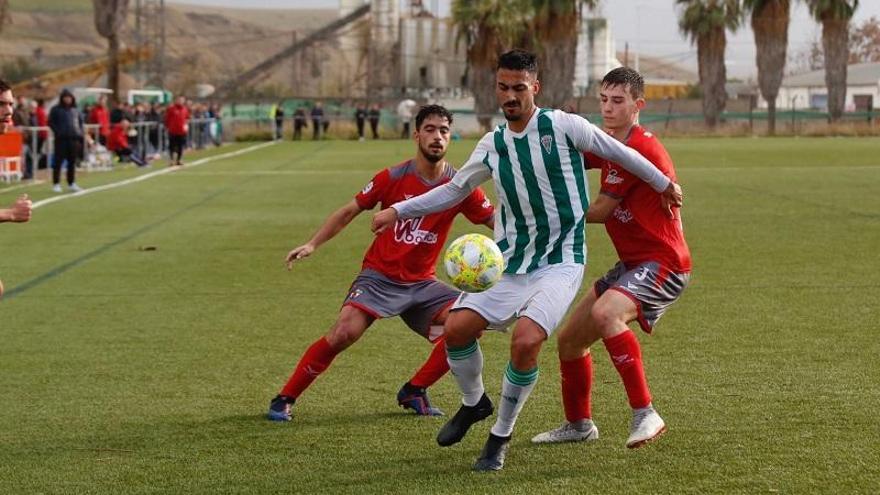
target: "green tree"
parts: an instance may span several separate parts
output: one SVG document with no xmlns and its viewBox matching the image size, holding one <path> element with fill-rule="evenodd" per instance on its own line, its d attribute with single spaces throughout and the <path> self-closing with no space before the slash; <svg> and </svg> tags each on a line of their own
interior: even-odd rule
<svg viewBox="0 0 880 495">
<path fill-rule="evenodd" d="M 119 49 L 119 36 L 121 29 L 125 22 L 128 8 L 129 0 L 93 0 L 95 27 L 99 34 L 108 40 L 108 66 L 107 71 L 109 89 L 113 90 L 114 97 L 119 99 L 119 63 L 118 59 Z"/>
<path fill-rule="evenodd" d="M 856 63 L 880 62 L 880 20 L 873 16 L 858 26 L 852 26 L 849 35 L 849 63 Z"/>
<path fill-rule="evenodd" d="M 467 64 L 467 84 L 475 99 L 475 109 L 481 126 L 488 131 L 491 125 L 491 116 L 498 111 L 494 93 L 495 71 L 499 54 L 515 47 L 532 50 L 538 54 L 541 70 L 540 79 L 542 84 L 541 101 L 546 106 L 559 107 L 572 96 L 576 49 L 580 25 L 580 8 L 594 8 L 598 0 L 454 0 L 452 6 L 452 19 L 458 33 L 458 41 L 465 45 Z"/>
<path fill-rule="evenodd" d="M 790 0 L 744 0 L 744 8 L 751 13 L 751 23 L 754 34 L 756 46 L 756 59 L 758 70 L 758 81 L 761 93 L 768 105 L 768 133 L 774 136 L 776 127 L 776 101 L 784 73 L 786 58 L 788 35 L 788 27 L 790 23 Z"/>
<path fill-rule="evenodd" d="M 830 122 L 836 122 L 841 118 L 844 107 L 847 83 L 847 65 L 849 57 L 849 48 L 848 44 L 850 20 L 858 6 L 858 0 L 806 0 L 811 15 L 822 24 L 822 43 L 824 56 L 826 85 L 828 93 L 828 109 Z"/>
<path fill-rule="evenodd" d="M 531 0 L 529 7 L 531 11 L 530 31 L 533 35 L 531 48 L 539 55 L 541 90 L 539 98 L 542 105 L 559 109 L 567 100 L 572 99 L 577 43 L 580 30 L 581 8 L 594 9 L 599 0 Z"/>
<path fill-rule="evenodd" d="M 495 80 L 495 69 L 500 54 L 518 44 L 527 28 L 527 14 L 521 10 L 522 1 L 492 0 L 454 0 L 452 7 L 452 20 L 457 30 L 458 42 L 465 45 L 467 65 L 466 72 L 467 85 L 474 97 L 477 120 L 485 131 L 490 130 L 492 117 L 498 110 L 494 92 Z"/>
<path fill-rule="evenodd" d="M 739 0 L 675 0 L 682 8 L 679 21 L 680 30 L 697 45 L 699 74 L 703 95 L 703 112 L 706 123 L 711 128 L 716 127 L 720 114 L 724 111 L 727 96 L 725 91 L 726 73 L 725 61 L 726 39 L 726 30 L 734 31 L 739 27 L 742 17 L 742 10 Z"/>
</svg>

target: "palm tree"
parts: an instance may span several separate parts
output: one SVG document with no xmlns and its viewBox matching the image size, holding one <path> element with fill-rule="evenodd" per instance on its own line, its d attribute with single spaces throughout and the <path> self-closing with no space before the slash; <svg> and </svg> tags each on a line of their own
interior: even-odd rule
<svg viewBox="0 0 880 495">
<path fill-rule="evenodd" d="M 744 8 L 751 13 L 751 23 L 754 34 L 756 46 L 756 59 L 758 70 L 758 81 L 761 93 L 768 105 L 768 133 L 774 136 L 776 125 L 776 101 L 784 73 L 787 47 L 787 33 L 790 20 L 790 0 L 744 0 Z"/>
<path fill-rule="evenodd" d="M 525 1 L 489 0 L 454 0 L 452 6 L 452 21 L 457 30 L 458 42 L 464 42 L 466 52 L 467 66 L 465 75 L 469 89 L 474 96 L 477 119 L 483 129 L 487 131 L 491 128 L 492 117 L 498 110 L 494 89 L 495 85 L 495 71 L 499 55 L 510 48 L 518 45 L 527 31 L 528 12 L 523 9 Z"/>
<path fill-rule="evenodd" d="M 580 8 L 594 9 L 599 0 L 531 0 L 532 17 L 530 30 L 534 37 L 533 45 L 540 61 L 541 101 L 543 105 L 554 108 L 559 108 L 573 96 L 573 85 L 576 60 L 576 52 L 581 20 Z"/>
<path fill-rule="evenodd" d="M 96 29 L 100 35 L 108 40 L 108 86 L 113 92 L 115 98 L 119 98 L 119 65 L 118 61 L 119 43 L 119 33 L 126 19 L 129 0 L 93 0 L 94 10 L 94 18 Z"/>
<path fill-rule="evenodd" d="M 714 128 L 717 124 L 719 116 L 725 108 L 727 98 L 725 89 L 726 69 L 724 60 L 726 45 L 726 30 L 734 31 L 738 28 L 741 20 L 741 8 L 739 0 L 676 0 L 676 3 L 683 6 L 679 23 L 680 30 L 697 44 L 700 83 L 703 95 L 703 110 L 705 121 L 710 128 Z"/>
<path fill-rule="evenodd" d="M 828 94 L 828 109 L 830 122 L 836 122 L 841 118 L 845 101 L 847 83 L 848 41 L 849 22 L 858 6 L 858 0 L 807 0 L 807 4 L 812 16 L 822 24 L 822 40 L 825 64 L 825 77 Z"/>
</svg>

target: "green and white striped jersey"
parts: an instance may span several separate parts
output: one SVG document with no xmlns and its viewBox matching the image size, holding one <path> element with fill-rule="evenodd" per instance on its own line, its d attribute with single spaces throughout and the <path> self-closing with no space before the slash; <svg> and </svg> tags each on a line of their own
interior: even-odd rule
<svg viewBox="0 0 880 495">
<path fill-rule="evenodd" d="M 589 201 L 582 154 L 589 151 L 616 162 L 650 184 L 657 191 L 665 190 L 670 182 L 659 170 L 635 151 L 618 142 L 582 117 L 557 110 L 536 109 L 523 132 L 517 133 L 502 125 L 483 137 L 466 163 L 448 184 L 415 198 L 393 205 L 400 218 L 411 218 L 447 208 L 462 200 L 471 190 L 492 177 L 500 206 L 496 211 L 494 237 L 505 258 L 506 266 L 505 273 L 527 273 L 545 265 L 559 263 L 586 263 L 584 224 Z"/>
</svg>

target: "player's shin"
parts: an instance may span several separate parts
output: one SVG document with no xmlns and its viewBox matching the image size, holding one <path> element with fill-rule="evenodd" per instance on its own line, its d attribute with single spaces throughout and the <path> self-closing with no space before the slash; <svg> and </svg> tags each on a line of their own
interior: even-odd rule
<svg viewBox="0 0 880 495">
<path fill-rule="evenodd" d="M 591 418 L 591 390 L 593 378 L 593 368 L 591 354 L 587 354 L 579 358 L 565 361 L 560 360 L 561 383 L 563 404 L 566 420 L 570 423 L 576 423 L 582 420 Z"/>
<path fill-rule="evenodd" d="M 419 370 L 414 375 L 409 382 L 413 386 L 421 388 L 428 388 L 434 384 L 448 372 L 450 368 L 447 358 L 445 339 L 441 336 L 435 343 L 432 351 L 428 358 Z"/>
<path fill-rule="evenodd" d="M 469 344 L 459 347 L 446 345 L 449 366 L 462 394 L 462 403 L 466 406 L 473 406 L 477 404 L 485 391 L 482 378 L 483 356 L 478 341 L 475 340 Z"/>
<path fill-rule="evenodd" d="M 334 350 L 325 337 L 321 337 L 310 346 L 304 354 L 297 365 L 295 370 L 282 390 L 280 395 L 292 398 L 296 398 L 322 373 L 328 368 L 339 351 Z"/>
<path fill-rule="evenodd" d="M 536 383 L 539 373 L 537 367 L 524 371 L 516 370 L 509 361 L 503 380 L 501 398 L 499 403 L 497 420 L 491 430 L 492 434 L 501 437 L 507 437 L 511 435 L 518 416 Z"/>
<path fill-rule="evenodd" d="M 637 338 L 631 330 L 627 330 L 613 337 L 602 339 L 614 365 L 621 377 L 627 394 L 630 406 L 634 409 L 644 408 L 651 404 L 651 396 L 644 371 L 640 346 Z"/>
</svg>

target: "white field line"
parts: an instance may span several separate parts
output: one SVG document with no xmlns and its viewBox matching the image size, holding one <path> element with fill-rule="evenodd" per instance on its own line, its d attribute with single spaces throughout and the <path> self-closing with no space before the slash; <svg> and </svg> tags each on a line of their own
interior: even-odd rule
<svg viewBox="0 0 880 495">
<path fill-rule="evenodd" d="M 203 158 L 187 164 L 183 167 L 168 167 L 132 178 L 86 189 L 75 193 L 56 196 L 32 203 L 34 209 L 61 201 L 90 194 L 120 187 L 146 180 L 162 175 L 192 168 L 203 164 L 236 156 L 267 147 L 275 144 L 274 141 L 252 146 L 231 152 L 221 154 Z"/>
<path fill-rule="evenodd" d="M 19 189 L 30 187 L 35 185 L 39 185 L 47 182 L 43 180 L 34 180 L 28 182 L 8 187 L 0 188 L 0 193 L 4 193 L 9 191 L 13 191 Z"/>
</svg>

